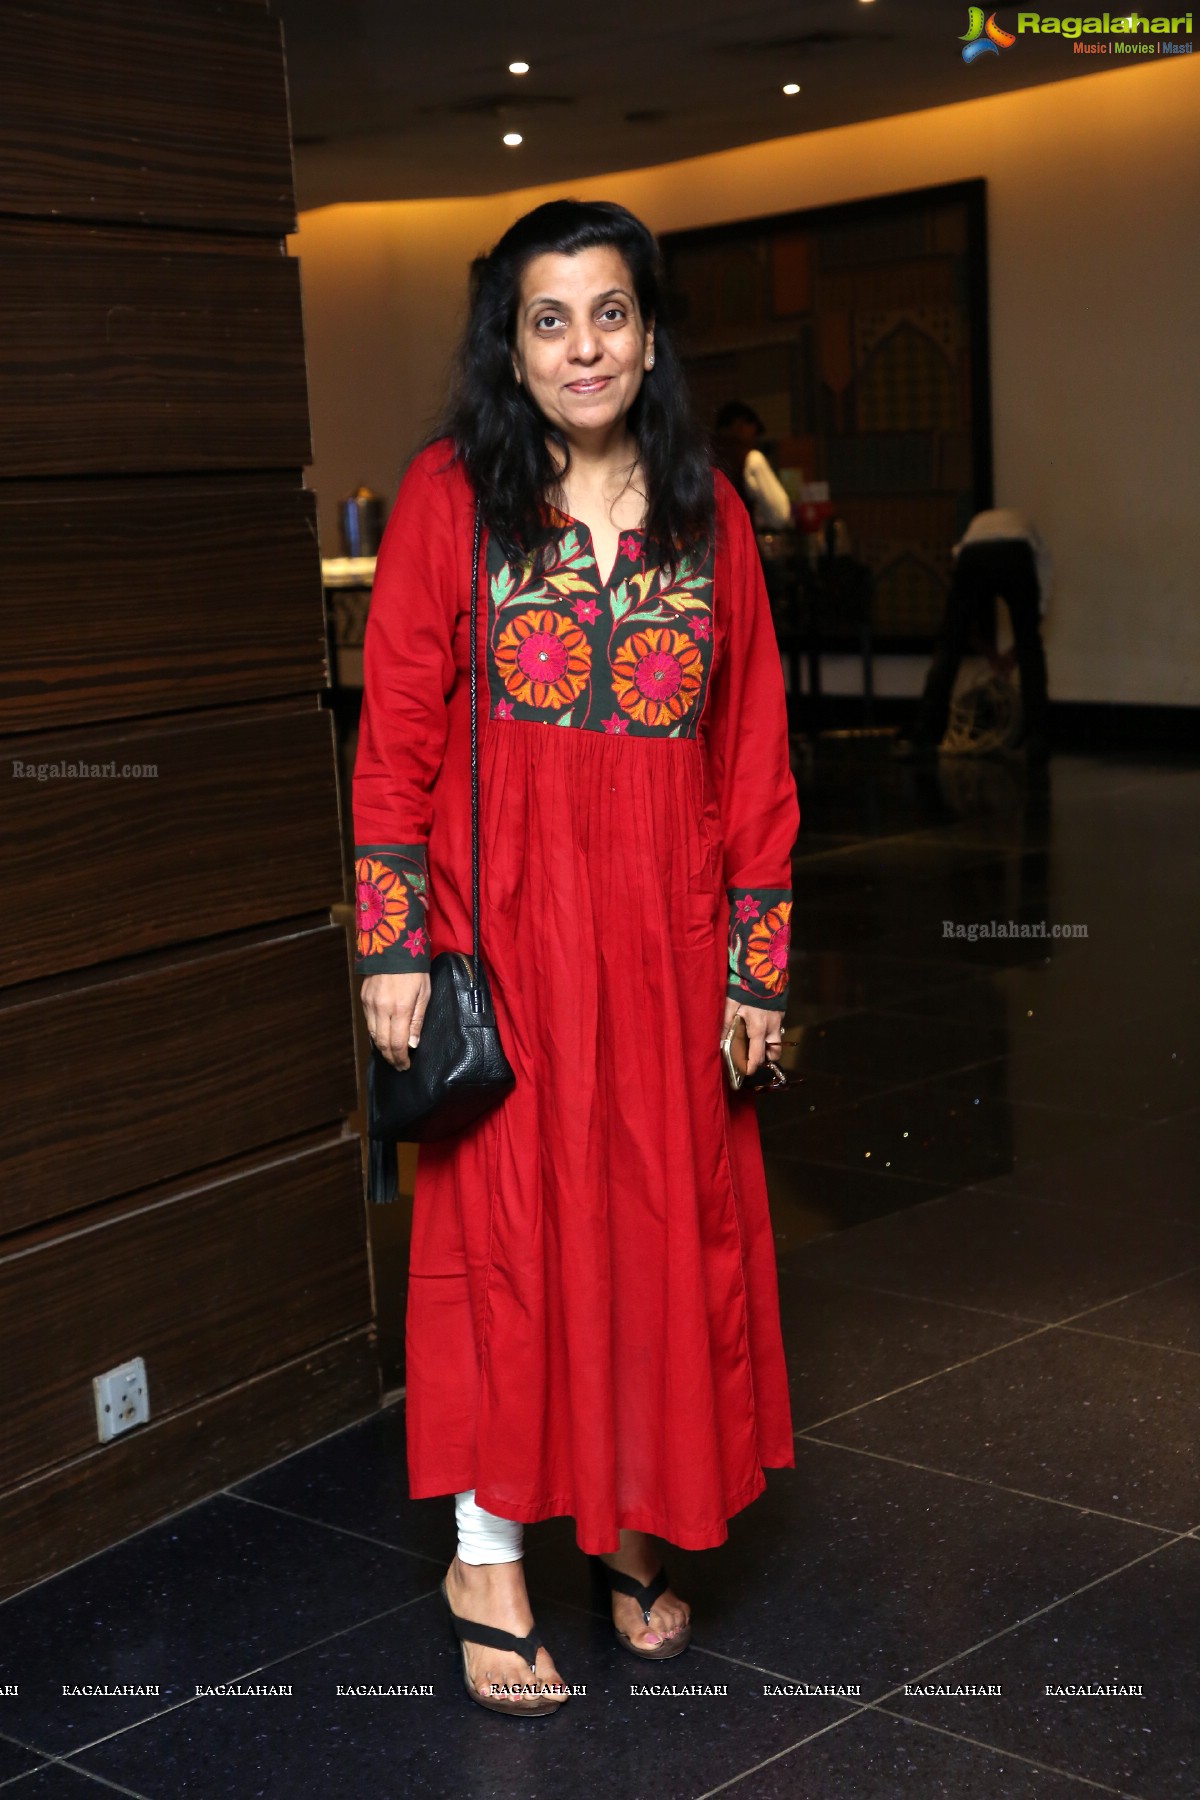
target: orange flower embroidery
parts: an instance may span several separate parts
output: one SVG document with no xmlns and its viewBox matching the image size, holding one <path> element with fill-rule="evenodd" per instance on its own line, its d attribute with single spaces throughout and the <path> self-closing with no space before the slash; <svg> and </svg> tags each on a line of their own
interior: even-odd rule
<svg viewBox="0 0 1200 1800">
<path fill-rule="evenodd" d="M 409 917 L 409 889 L 403 877 L 384 863 L 366 856 L 358 859 L 356 870 L 356 943 L 358 956 L 368 956 L 391 948 L 397 941 Z"/>
<path fill-rule="evenodd" d="M 590 675 L 590 651 L 587 639 L 573 620 L 547 609 L 520 614 L 507 624 L 497 640 L 493 659 L 509 693 L 515 699 L 538 708 L 569 706 L 584 688 Z"/>
<path fill-rule="evenodd" d="M 783 901 L 772 907 L 752 925 L 747 945 L 746 964 L 748 973 L 770 993 L 779 993 L 787 985 L 790 938 L 790 923 L 791 901 Z"/>
<path fill-rule="evenodd" d="M 700 691 L 703 677 L 703 661 L 698 647 L 689 635 L 667 627 L 638 630 L 626 638 L 611 658 L 613 689 L 619 705 L 637 721 L 652 727 L 681 718 L 690 709 Z"/>
</svg>

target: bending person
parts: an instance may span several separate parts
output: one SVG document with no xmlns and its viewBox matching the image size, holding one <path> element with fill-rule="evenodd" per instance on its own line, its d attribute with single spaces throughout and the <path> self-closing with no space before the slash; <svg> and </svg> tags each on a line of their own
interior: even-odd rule
<svg viewBox="0 0 1200 1800">
<path fill-rule="evenodd" d="M 892 752 L 901 757 L 935 754 L 946 730 L 955 678 L 968 648 L 971 623 L 983 606 L 993 606 L 998 597 L 1005 601 L 1011 618 L 1016 662 L 1020 672 L 1022 723 L 1020 745 L 1031 760 L 1044 758 L 1049 751 L 1047 667 L 1040 628 L 1051 582 L 1050 554 L 1034 525 L 1016 510 L 998 509 L 977 513 L 954 551 L 955 566 L 933 663 L 927 675 L 912 735 L 897 739 Z"/>
</svg>

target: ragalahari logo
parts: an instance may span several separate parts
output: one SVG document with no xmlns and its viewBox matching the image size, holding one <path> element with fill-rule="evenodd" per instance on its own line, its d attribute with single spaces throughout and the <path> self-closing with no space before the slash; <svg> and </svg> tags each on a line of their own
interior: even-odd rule
<svg viewBox="0 0 1200 1800">
<path fill-rule="evenodd" d="M 999 50 L 1010 48 L 1016 41 L 1015 36 L 998 25 L 994 13 L 986 16 L 983 7 L 973 6 L 968 8 L 969 18 L 969 29 L 960 40 L 964 45 L 962 53 L 964 61 L 969 64 L 983 54 L 999 54 Z"/>
</svg>

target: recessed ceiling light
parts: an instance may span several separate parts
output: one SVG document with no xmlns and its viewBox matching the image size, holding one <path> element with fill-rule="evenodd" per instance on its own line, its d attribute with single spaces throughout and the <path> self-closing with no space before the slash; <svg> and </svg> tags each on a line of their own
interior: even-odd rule
<svg viewBox="0 0 1200 1800">
<path fill-rule="evenodd" d="M 790 82 L 783 85 L 782 91 L 785 95 L 792 96 L 799 94 L 801 90 L 800 84 L 794 82 Z"/>
<path fill-rule="evenodd" d="M 530 66 L 527 62 L 521 61 L 514 61 L 508 65 L 508 71 L 514 75 L 524 75 L 529 72 Z"/>
<path fill-rule="evenodd" d="M 523 141 L 523 135 L 517 132 L 510 132 L 503 135 L 503 144 L 509 147 L 515 147 L 521 145 Z"/>
</svg>

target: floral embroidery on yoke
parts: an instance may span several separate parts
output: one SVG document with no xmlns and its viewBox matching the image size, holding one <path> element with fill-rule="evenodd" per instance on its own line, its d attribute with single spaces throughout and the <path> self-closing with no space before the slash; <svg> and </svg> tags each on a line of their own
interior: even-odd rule
<svg viewBox="0 0 1200 1800">
<path fill-rule="evenodd" d="M 562 529 L 539 574 L 531 561 L 509 561 L 494 538 L 488 541 L 488 675 L 492 718 L 535 721 L 620 735 L 695 737 L 706 694 L 713 646 L 713 550 L 683 557 L 674 574 L 648 558 L 642 533 L 622 533 L 609 582 L 603 584 L 587 529 L 558 514 Z"/>
</svg>

